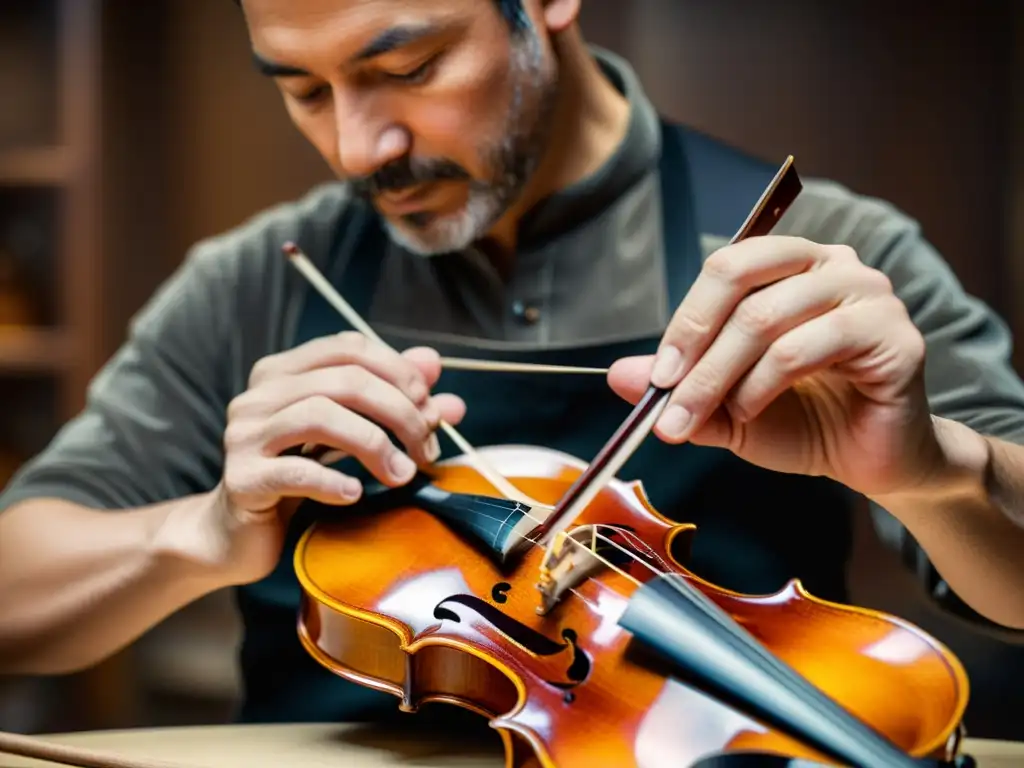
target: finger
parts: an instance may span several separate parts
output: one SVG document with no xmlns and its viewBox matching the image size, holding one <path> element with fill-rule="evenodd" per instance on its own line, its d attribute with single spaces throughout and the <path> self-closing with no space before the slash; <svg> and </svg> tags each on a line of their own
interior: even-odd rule
<svg viewBox="0 0 1024 768">
<path fill-rule="evenodd" d="M 406 448 L 420 461 L 435 461 L 440 451 L 434 431 L 440 422 L 441 413 L 437 405 L 426 399 L 420 409 L 400 389 L 356 364 L 314 370 L 270 380 L 250 393 L 244 407 L 236 407 L 231 418 L 254 418 L 267 416 L 314 397 L 324 397 L 364 416 L 392 431 Z"/>
<path fill-rule="evenodd" d="M 692 364 L 701 357 L 742 298 L 753 290 L 786 277 L 806 271 L 824 262 L 829 249 L 798 238 L 765 236 L 753 238 L 725 247 L 711 255 L 691 288 L 675 312 L 663 337 L 652 375 L 652 383 L 663 388 L 675 387 Z"/>
<path fill-rule="evenodd" d="M 466 410 L 466 406 L 463 400 L 456 395 L 443 393 L 430 398 L 440 412 L 442 419 L 452 426 L 458 425 L 464 417 Z M 315 459 L 324 464 L 333 464 L 342 460 L 348 456 L 344 451 L 329 449 L 311 444 L 302 446 L 300 453 Z M 427 451 L 427 455 L 434 455 L 434 449 Z M 436 449 L 439 457 L 439 442 Z M 426 463 L 432 463 L 436 458 Z"/>
<path fill-rule="evenodd" d="M 798 325 L 827 312 L 844 302 L 854 301 L 874 291 L 879 283 L 872 269 L 828 267 L 786 278 L 743 298 L 706 351 L 688 370 L 671 395 L 668 406 L 657 426 L 657 433 L 670 442 L 681 441 L 698 428 L 723 404 L 732 388 L 755 364 L 777 338 Z"/>
<path fill-rule="evenodd" d="M 642 397 L 649 387 L 654 359 L 654 355 L 647 355 L 623 358 L 613 362 L 606 375 L 607 382 L 612 391 L 632 405 L 636 404 Z"/>
<path fill-rule="evenodd" d="M 297 347 L 261 359 L 254 366 L 250 374 L 249 389 L 254 389 L 273 379 L 291 376 L 321 368 L 355 365 L 362 367 L 394 385 L 416 404 L 422 404 L 429 397 L 429 388 L 420 369 L 415 363 L 388 347 L 371 340 L 356 332 L 345 332 L 340 334 L 315 339 Z"/>
<path fill-rule="evenodd" d="M 361 483 L 357 479 L 308 459 L 294 456 L 273 457 L 248 457 L 243 461 L 228 466 L 225 471 L 225 484 L 232 497 L 251 512 L 258 512 L 272 508 L 284 497 L 306 498 L 328 504 L 341 505 L 350 505 L 360 498 L 362 491 Z"/>
<path fill-rule="evenodd" d="M 739 448 L 733 444 L 742 434 L 736 430 L 732 419 L 725 407 L 720 407 L 696 429 L 692 431 L 686 440 L 692 444 L 710 447 L 718 447 L 728 449 Z"/>
<path fill-rule="evenodd" d="M 263 423 L 261 441 L 264 457 L 276 456 L 288 449 L 309 442 L 344 452 L 354 457 L 384 484 L 401 485 L 412 479 L 417 469 L 415 462 L 395 446 L 382 428 L 359 414 L 323 397 L 317 396 L 298 402 L 275 414 Z"/>
<path fill-rule="evenodd" d="M 441 357 L 436 350 L 426 347 L 415 347 L 403 351 L 401 355 L 416 366 L 422 375 L 428 387 L 432 389 L 436 384 L 442 371 Z"/>
<path fill-rule="evenodd" d="M 910 334 L 885 311 L 885 302 L 880 301 L 840 307 L 793 329 L 776 340 L 729 396 L 729 408 L 734 418 L 742 422 L 756 418 L 782 393 L 813 373 L 831 367 L 852 363 L 862 371 L 872 369 L 878 383 L 893 381 L 894 366 L 908 367 L 907 380 L 912 374 L 913 360 L 904 353 L 905 341 L 917 332 L 912 326 Z"/>
<path fill-rule="evenodd" d="M 465 403 L 462 398 L 456 395 L 447 393 L 441 393 L 432 397 L 431 401 L 437 408 L 441 415 L 441 419 L 453 426 L 457 425 L 462 421 L 465 416 L 467 408 Z"/>
</svg>

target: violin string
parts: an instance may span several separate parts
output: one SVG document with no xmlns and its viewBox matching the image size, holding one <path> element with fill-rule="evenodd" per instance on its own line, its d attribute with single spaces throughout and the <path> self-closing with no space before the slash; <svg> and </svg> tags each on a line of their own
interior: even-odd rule
<svg viewBox="0 0 1024 768">
<path fill-rule="evenodd" d="M 327 280 L 295 243 L 289 241 L 281 248 L 289 260 L 321 295 L 334 308 L 355 328 L 372 340 L 394 351 L 359 315 Z M 439 425 L 475 466 L 475 468 L 498 490 L 509 499 L 543 509 L 545 505 L 522 492 L 493 468 L 489 464 L 453 426 L 442 420 Z"/>
<path fill-rule="evenodd" d="M 591 529 L 590 546 L 565 534 L 563 538 L 638 587 L 643 587 L 641 581 L 599 554 L 596 548 L 596 540 L 601 540 L 620 551 L 649 570 L 657 577 L 664 578 L 672 589 L 700 609 L 705 617 L 731 633 L 746 634 L 731 615 L 687 579 L 683 574 L 671 571 L 667 563 L 650 547 L 651 555 L 664 565 L 664 570 L 646 561 L 635 552 L 626 548 L 599 532 L 599 527 L 616 528 L 610 525 L 592 524 Z M 789 671 L 785 663 L 771 655 L 763 646 L 756 642 L 749 646 L 757 653 L 760 660 L 778 670 Z M 546 550 L 543 544 L 527 535 L 519 534 L 520 538 L 527 541 L 533 546 Z M 504 518 L 484 516 L 499 521 L 499 527 L 515 527 Z M 576 588 L 571 587 L 566 591 L 581 600 L 588 601 Z M 541 526 L 541 521 L 524 510 L 523 515 Z M 615 529 L 628 537 L 628 532 Z"/>
</svg>

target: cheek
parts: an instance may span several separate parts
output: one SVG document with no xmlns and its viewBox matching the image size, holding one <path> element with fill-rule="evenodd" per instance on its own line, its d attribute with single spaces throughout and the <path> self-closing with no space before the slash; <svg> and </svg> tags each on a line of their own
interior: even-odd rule
<svg viewBox="0 0 1024 768">
<path fill-rule="evenodd" d="M 507 69 L 492 62 L 468 65 L 456 73 L 447 73 L 443 82 L 408 100 L 403 120 L 415 138 L 415 152 L 421 156 L 442 155 L 461 161 L 468 165 L 478 157 L 483 148 L 503 138 L 509 100 L 509 86 Z"/>
</svg>

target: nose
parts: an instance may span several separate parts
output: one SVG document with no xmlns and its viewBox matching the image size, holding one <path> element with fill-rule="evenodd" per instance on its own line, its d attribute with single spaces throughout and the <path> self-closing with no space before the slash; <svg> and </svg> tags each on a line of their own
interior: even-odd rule
<svg viewBox="0 0 1024 768">
<path fill-rule="evenodd" d="M 355 177 L 368 176 L 387 164 L 401 157 L 409 151 L 411 142 L 407 130 L 361 106 L 357 107 L 350 102 L 344 105 L 340 99 L 336 102 L 337 154 L 342 171 L 346 176 Z"/>
</svg>

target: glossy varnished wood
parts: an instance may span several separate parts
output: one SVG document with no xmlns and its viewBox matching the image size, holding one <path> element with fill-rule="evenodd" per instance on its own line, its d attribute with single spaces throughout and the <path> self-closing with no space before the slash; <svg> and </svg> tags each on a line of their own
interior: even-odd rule
<svg viewBox="0 0 1024 768">
<path fill-rule="evenodd" d="M 315 523 L 301 539 L 293 561 L 305 595 L 298 629 L 305 647 L 318 661 L 341 676 L 392 693 L 409 712 L 428 701 L 461 705 L 490 718 L 505 740 L 509 766 L 522 766 L 532 755 L 543 767 L 674 768 L 720 750 L 758 749 L 823 760 L 814 753 L 691 688 L 670 679 L 633 652 L 629 635 L 616 624 L 637 584 L 608 568 L 581 585 L 546 616 L 538 615 L 537 575 L 543 551 L 537 546 L 504 570 L 429 514 L 410 507 L 372 516 L 338 514 L 336 521 Z M 636 534 L 622 538 L 649 546 L 662 567 L 682 574 L 736 618 L 757 640 L 849 710 L 914 756 L 942 756 L 958 729 L 967 699 L 967 678 L 959 661 L 944 647 L 918 629 L 887 615 L 819 601 L 793 582 L 775 596 L 749 596 L 725 591 L 688 572 L 677 562 L 695 528 L 672 523 L 652 509 L 639 485 L 615 482 L 588 506 L 578 522 L 630 527 Z M 543 449 L 503 447 L 483 451 L 495 466 L 531 497 L 554 504 L 584 468 L 577 459 Z M 455 460 L 438 467 L 436 484 L 451 491 L 498 495 L 471 467 Z M 637 561 L 627 571 L 641 582 L 654 573 Z"/>
</svg>

